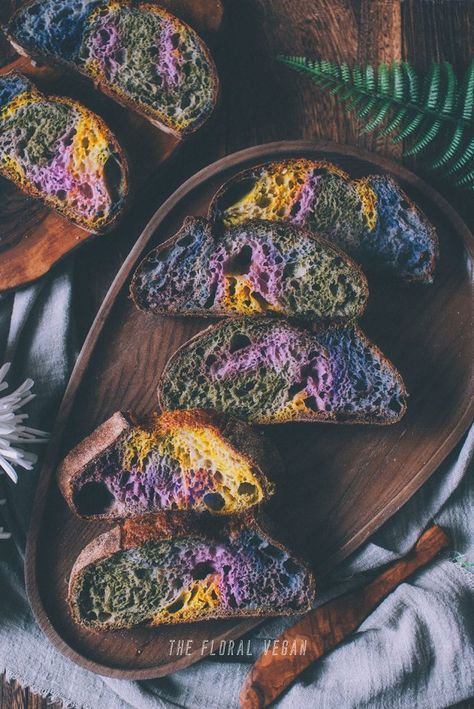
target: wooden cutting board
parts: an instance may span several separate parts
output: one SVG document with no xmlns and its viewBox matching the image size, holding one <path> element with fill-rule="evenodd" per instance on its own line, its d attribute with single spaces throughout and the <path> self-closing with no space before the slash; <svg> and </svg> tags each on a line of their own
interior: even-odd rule
<svg viewBox="0 0 474 709">
<path fill-rule="evenodd" d="M 73 224 L 35 200 L 27 196 L 6 179 L 0 178 L 0 292 L 19 287 L 35 280 L 49 271 L 60 259 L 83 243 L 95 237 L 113 239 L 114 232 L 98 237 Z M 104 118 L 117 137 L 128 155 L 131 173 L 132 203 L 133 209 L 133 194 L 177 152 L 182 142 L 178 138 L 160 130 L 133 112 L 120 106 L 111 99 L 94 90 L 92 84 L 82 79 L 45 66 L 36 67 L 26 58 L 20 57 L 0 69 L 0 75 L 16 69 L 34 80 L 44 93 L 70 96 L 80 101 Z M 206 41 L 210 42 L 220 27 L 223 15 L 222 0 L 166 0 L 159 3 L 195 28 Z M 0 22 L 6 20 L 0 9 Z"/>
<path fill-rule="evenodd" d="M 260 621 L 222 621 L 100 634 L 85 631 L 72 624 L 66 604 L 67 581 L 72 564 L 82 547 L 110 525 L 84 522 L 74 518 L 61 498 L 54 479 L 55 466 L 68 449 L 118 409 L 129 409 L 143 415 L 156 407 L 156 383 L 169 356 L 206 323 L 195 319 L 166 319 L 138 312 L 127 295 L 132 271 L 143 254 L 175 232 L 187 215 L 205 215 L 211 196 L 224 181 L 240 170 L 270 159 L 298 156 L 335 161 L 355 177 L 375 172 L 391 172 L 437 227 L 440 238 L 441 258 L 434 285 L 425 286 L 370 279 L 370 303 L 361 325 L 404 375 L 410 395 L 407 415 L 400 423 L 390 427 L 301 424 L 268 427 L 268 432 L 286 460 L 288 475 L 270 511 L 278 529 L 292 541 L 293 548 L 310 560 L 318 577 L 355 550 L 414 494 L 452 449 L 472 420 L 474 379 L 472 314 L 474 241 L 468 229 L 446 201 L 427 184 L 397 164 L 356 149 L 329 143 L 286 142 L 259 146 L 229 156 L 202 170 L 180 187 L 155 214 L 119 272 L 89 333 L 65 395 L 39 483 L 27 552 L 27 588 L 36 619 L 55 646 L 80 665 L 101 674 L 132 680 L 163 676 L 202 658 L 202 641 L 238 637 Z M 191 640 L 191 654 L 182 656 L 170 655 L 170 640 Z"/>
</svg>

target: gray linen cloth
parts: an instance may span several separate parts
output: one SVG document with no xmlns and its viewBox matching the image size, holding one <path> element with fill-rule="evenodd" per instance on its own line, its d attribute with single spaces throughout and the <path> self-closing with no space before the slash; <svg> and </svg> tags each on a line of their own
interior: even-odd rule
<svg viewBox="0 0 474 709">
<path fill-rule="evenodd" d="M 474 428 L 422 489 L 349 560 L 340 566 L 320 591 L 318 604 L 370 578 L 376 568 L 404 554 L 433 520 L 447 528 L 453 540 L 453 548 L 400 586 L 364 621 L 358 631 L 324 658 L 307 670 L 276 705 L 285 709 L 316 707 L 323 709 L 441 709 L 474 696 L 474 467 L 470 464 L 474 454 Z M 2 486 L 7 488 L 9 519 L 17 540 L 0 543 L 0 670 L 41 695 L 60 699 L 68 706 L 109 709 L 163 707 L 218 709 L 237 707 L 239 691 L 251 663 L 265 647 L 265 640 L 275 638 L 291 621 L 277 620 L 265 623 L 249 636 L 253 657 L 208 659 L 163 679 L 144 682 L 132 682 L 103 678 L 81 669 L 59 654 L 46 640 L 32 618 L 24 590 L 20 549 L 27 526 L 39 469 L 32 472 L 22 471 L 17 487 L 2 477 Z M 15 365 L 8 378 L 11 385 L 17 385 L 27 376 L 34 378 L 37 398 L 30 408 L 32 426 L 49 429 L 75 357 L 70 319 L 71 279 L 65 267 L 41 282 L 0 301 L 0 344 L 4 361 L 11 359 Z"/>
</svg>

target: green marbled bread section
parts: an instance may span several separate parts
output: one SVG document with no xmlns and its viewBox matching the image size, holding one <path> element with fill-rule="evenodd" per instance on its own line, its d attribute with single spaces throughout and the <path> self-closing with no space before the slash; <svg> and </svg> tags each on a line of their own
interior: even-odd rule
<svg viewBox="0 0 474 709">
<path fill-rule="evenodd" d="M 288 406 L 294 408 L 294 396 L 300 391 L 307 390 L 308 411 L 329 406 L 329 363 L 325 349 L 308 333 L 280 320 L 239 318 L 225 321 L 209 329 L 182 347 L 169 362 L 162 377 L 159 392 L 162 406 L 171 410 L 188 408 L 192 405 L 197 407 L 231 413 L 235 417 L 252 422 L 263 422 L 268 419 L 271 423 L 286 419 L 282 414 Z"/>
<path fill-rule="evenodd" d="M 367 228 L 367 221 L 363 207 L 363 203 L 357 190 L 355 182 L 345 179 L 336 174 L 327 173 L 318 184 L 317 198 L 313 203 L 312 209 L 308 214 L 305 226 L 316 233 L 329 239 L 343 249 L 347 249 L 349 253 L 358 248 Z"/>
<path fill-rule="evenodd" d="M 117 88 L 139 106 L 147 106 L 153 110 L 159 110 L 170 126 L 182 129 L 202 120 L 203 113 L 211 110 L 215 87 L 215 77 L 203 50 L 203 46 L 198 36 L 166 12 L 150 11 L 150 7 L 143 3 L 138 7 L 124 7 L 119 10 L 113 8 L 90 25 L 84 37 L 79 60 L 86 68 L 90 60 L 100 60 L 102 51 L 96 51 L 97 44 L 101 39 L 101 32 L 108 31 L 110 26 L 116 32 L 122 46 L 123 61 L 120 61 L 120 53 L 114 50 L 111 60 L 120 64 L 112 74 L 107 75 L 107 64 L 102 65 L 101 72 L 113 87 Z M 157 49 L 157 40 L 160 36 L 161 47 Z"/>
<path fill-rule="evenodd" d="M 34 103 L 22 106 L 17 112 L 0 123 L 0 140 L 3 133 L 13 126 L 16 134 L 24 136 L 24 146 L 19 145 L 18 150 L 23 149 L 27 160 L 32 164 L 41 166 L 49 163 L 54 158 L 59 140 L 63 137 L 67 130 L 78 117 L 77 111 L 69 105 L 45 101 L 41 103 Z"/>
<path fill-rule="evenodd" d="M 173 542 L 164 540 L 158 543 L 150 541 L 134 549 L 119 552 L 86 568 L 76 583 L 74 603 L 78 617 L 85 623 L 94 626 L 110 626 L 131 627 L 145 622 L 161 607 L 171 602 L 176 594 L 176 587 L 172 583 L 177 581 L 177 573 L 166 567 L 166 560 L 172 556 Z M 191 537 L 188 543 L 194 543 Z"/>
</svg>

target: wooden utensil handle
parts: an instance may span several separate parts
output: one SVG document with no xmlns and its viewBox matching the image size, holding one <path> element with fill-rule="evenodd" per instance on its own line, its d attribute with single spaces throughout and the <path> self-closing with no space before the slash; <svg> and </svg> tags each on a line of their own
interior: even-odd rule
<svg viewBox="0 0 474 709">
<path fill-rule="evenodd" d="M 252 668 L 242 690 L 240 698 L 242 709 L 260 709 L 269 705 L 284 691 L 303 670 L 353 632 L 382 600 L 405 579 L 432 560 L 440 551 L 448 546 L 449 540 L 443 529 L 438 526 L 433 526 L 423 533 L 413 549 L 403 558 L 393 563 L 368 584 L 331 601 L 311 612 L 300 621 L 283 633 L 274 644 L 271 652 L 261 655 Z M 301 647 L 306 640 L 306 651 L 303 655 L 287 653 L 292 646 Z"/>
<path fill-rule="evenodd" d="M 379 603 L 398 585 L 420 568 L 433 559 L 440 551 L 448 546 L 449 542 L 448 536 L 440 526 L 432 526 L 422 534 L 414 547 L 406 556 L 395 562 L 379 575 L 367 586 L 357 590 L 354 595 L 359 596 L 363 602 L 360 611 L 369 613 Z"/>
</svg>

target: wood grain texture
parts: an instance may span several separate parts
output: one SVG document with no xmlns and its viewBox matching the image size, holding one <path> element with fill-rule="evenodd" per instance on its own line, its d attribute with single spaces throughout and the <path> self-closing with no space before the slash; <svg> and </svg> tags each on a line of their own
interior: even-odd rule
<svg viewBox="0 0 474 709">
<path fill-rule="evenodd" d="M 83 339 L 114 276 L 138 235 L 157 205 L 194 171 L 231 151 L 269 140 L 292 138 L 319 138 L 373 148 L 372 137 L 361 133 L 357 121 L 346 117 L 336 103 L 307 81 L 275 65 L 267 54 L 269 46 L 293 53 L 305 50 L 308 54 L 323 55 L 321 47 L 329 60 L 345 56 L 347 43 L 353 56 L 361 61 L 366 57 L 377 61 L 377 50 L 384 51 L 384 58 L 390 59 L 390 46 L 401 46 L 402 58 L 408 59 L 421 69 L 426 67 L 433 57 L 452 61 L 457 71 L 463 70 L 474 49 L 474 4 L 469 0 L 442 0 L 438 2 L 413 0 L 355 0 L 346 3 L 334 2 L 318 3 L 299 0 L 226 0 L 226 19 L 217 54 L 223 89 L 219 122 L 210 130 L 205 130 L 183 149 L 178 159 L 144 187 L 122 229 L 114 235 L 113 249 L 107 239 L 95 239 L 75 254 L 75 316 L 79 340 Z M 402 29 L 364 22 L 364 17 L 382 18 L 387 11 L 400 13 Z M 472 226 L 472 208 L 463 198 L 445 191 L 447 195 Z M 0 64 L 13 56 L 8 45 L 0 40 Z M 34 705 L 15 684 L 21 706 L 46 706 L 46 702 Z M 14 706 L 15 689 L 9 688 L 3 703 L 6 709 Z M 14 6 L 19 0 L 2 0 L 1 7 Z M 468 699 L 462 706 L 471 708 L 474 704 Z M 393 152 L 388 143 L 384 148 L 385 154 Z M 328 29 L 335 43 L 328 42 Z M 321 8 L 315 18 L 315 5 Z M 334 15 L 336 4 L 340 15 Z"/>
<path fill-rule="evenodd" d="M 418 570 L 427 565 L 442 550 L 449 546 L 449 539 L 445 531 L 438 526 L 433 526 L 424 532 L 412 550 L 404 557 L 393 563 L 368 584 L 332 600 L 306 615 L 303 619 L 291 627 L 278 638 L 271 653 L 263 654 L 252 667 L 240 695 L 240 705 L 242 709 L 263 709 L 275 701 L 304 670 L 355 631 L 380 602 L 401 583 Z M 288 653 L 288 648 L 301 646 L 306 641 L 306 653 L 302 655 Z"/>
<path fill-rule="evenodd" d="M 87 522 L 74 517 L 59 493 L 53 476 L 58 463 L 68 450 L 117 410 L 130 410 L 142 417 L 157 407 L 156 385 L 169 356 L 204 325 L 205 320 L 164 318 L 137 311 L 128 294 L 130 275 L 146 251 L 173 235 L 188 214 L 205 215 L 217 187 L 242 170 L 268 160 L 296 156 L 334 161 L 355 177 L 389 170 L 438 229 L 442 257 L 433 286 L 428 287 L 371 278 L 369 306 L 361 322 L 368 335 L 392 359 L 405 378 L 410 394 L 408 413 L 399 424 L 388 427 L 297 424 L 267 427 L 267 432 L 284 459 L 288 473 L 267 509 L 277 528 L 297 553 L 309 559 L 318 578 L 353 551 L 421 486 L 457 442 L 474 415 L 474 366 L 471 355 L 474 348 L 473 305 L 474 239 L 456 214 L 429 185 L 393 162 L 347 146 L 286 141 L 252 148 L 222 159 L 189 179 L 155 214 L 128 257 L 102 305 L 68 385 L 39 482 L 27 548 L 26 576 L 29 598 L 40 625 L 57 648 L 86 668 L 113 677 L 143 679 L 165 675 L 202 658 L 202 641 L 237 638 L 260 620 L 206 622 L 150 629 L 137 628 L 117 634 L 89 632 L 73 624 L 66 599 L 66 583 L 75 559 L 85 545 L 110 526 L 101 522 Z M 193 651 L 187 656 L 169 657 L 169 641 L 193 639 Z"/>
</svg>

